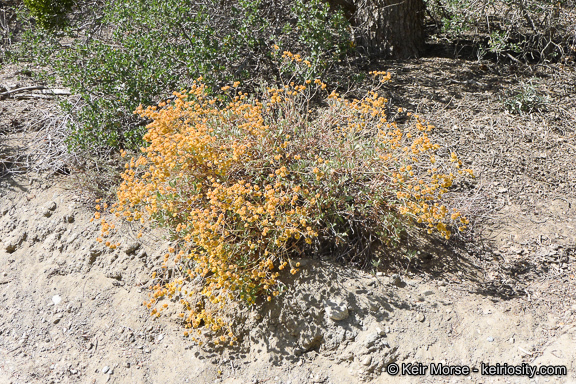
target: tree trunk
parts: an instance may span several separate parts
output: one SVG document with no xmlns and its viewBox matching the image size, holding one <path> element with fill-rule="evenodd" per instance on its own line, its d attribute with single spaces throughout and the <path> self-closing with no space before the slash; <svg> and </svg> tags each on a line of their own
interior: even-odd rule
<svg viewBox="0 0 576 384">
<path fill-rule="evenodd" d="M 425 36 L 424 31 L 424 21 L 425 5 L 423 0 L 327 0 L 331 5 L 341 7 L 349 18 L 354 28 L 354 34 L 357 46 L 372 55 L 395 59 L 400 59 L 412 57 L 418 57 L 423 48 Z"/>
</svg>

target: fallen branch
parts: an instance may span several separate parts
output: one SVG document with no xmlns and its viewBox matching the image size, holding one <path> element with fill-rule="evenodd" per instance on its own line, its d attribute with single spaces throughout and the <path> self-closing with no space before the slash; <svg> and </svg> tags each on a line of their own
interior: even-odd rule
<svg viewBox="0 0 576 384">
<path fill-rule="evenodd" d="M 17 93 L 34 90 L 46 89 L 45 88 L 44 86 L 27 86 L 29 87 L 24 87 L 6 91 L 7 92 L 0 93 L 0 99 L 2 99 L 12 94 Z"/>
<path fill-rule="evenodd" d="M 53 96 L 49 95 L 41 94 L 36 94 L 32 93 L 34 94 L 29 94 L 15 95 L 14 97 L 18 99 L 35 99 L 33 98 L 40 99 L 49 99 Z"/>
<path fill-rule="evenodd" d="M 36 98 L 42 98 L 47 97 L 44 95 L 71 95 L 70 91 L 66 89 L 48 89 L 43 86 L 27 86 L 29 87 L 24 87 L 12 90 L 9 90 L 0 94 L 0 99 L 3 99 L 13 94 L 20 93 L 28 91 L 37 90 L 41 90 L 41 94 L 33 94 L 21 95 L 25 97 Z"/>
</svg>

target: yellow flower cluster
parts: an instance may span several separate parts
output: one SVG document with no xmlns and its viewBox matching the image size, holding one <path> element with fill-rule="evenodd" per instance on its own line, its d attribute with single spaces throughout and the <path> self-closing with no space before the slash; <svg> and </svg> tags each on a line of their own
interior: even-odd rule
<svg viewBox="0 0 576 384">
<path fill-rule="evenodd" d="M 178 245 L 165 255 L 149 300 L 144 303 L 155 317 L 168 307 L 167 299 L 180 302 L 185 310 L 180 315 L 189 335 L 202 342 L 195 334 L 203 328 L 215 343 L 234 343 L 236 339 L 229 321 L 225 319 L 226 309 L 234 302 L 255 303 L 259 297 L 269 301 L 285 289 L 279 279 L 289 265 L 292 275 L 298 272 L 300 264 L 292 264 L 288 259 L 302 255 L 317 244 L 318 238 L 331 239 L 327 216 L 359 214 L 370 219 L 366 223 L 385 233 L 392 233 L 387 217 L 392 213 L 408 217 L 436 229 L 445 237 L 451 236 L 447 220 L 459 221 L 462 230 L 468 221 L 457 212 L 448 215 L 448 208 L 440 204 L 442 196 L 454 182 L 455 174 L 442 172 L 439 164 L 433 166 L 437 145 L 431 142 L 428 133 L 433 127 L 414 115 L 415 126 L 400 128 L 394 123 L 388 123 L 385 111 L 387 100 L 377 94 L 377 88 L 361 100 L 346 100 L 334 91 L 325 97 L 329 107 L 318 110 L 313 120 L 308 111 L 310 99 L 327 87 L 317 78 L 301 85 L 292 83 L 266 89 L 259 100 L 237 91 L 238 83 L 223 88 L 229 100 L 209 96 L 201 81 L 195 82 L 190 90 L 174 93 L 175 99 L 146 109 L 140 107 L 134 112 L 152 121 L 144 138 L 150 145 L 141 149 L 142 155 L 129 161 L 117 194 L 119 200 L 110 210 L 119 218 L 169 228 L 171 237 Z M 106 237 L 112 225 L 102 219 L 102 237 Z M 390 75 L 384 72 L 374 72 L 375 79 L 386 81 Z M 461 163 L 454 153 L 450 160 L 460 167 Z M 283 53 L 298 62 L 299 56 Z M 99 206 L 94 219 L 101 219 Z"/>
</svg>

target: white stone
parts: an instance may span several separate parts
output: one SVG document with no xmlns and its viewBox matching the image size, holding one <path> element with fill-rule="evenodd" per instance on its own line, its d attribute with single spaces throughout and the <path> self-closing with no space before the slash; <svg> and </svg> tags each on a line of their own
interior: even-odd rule
<svg viewBox="0 0 576 384">
<path fill-rule="evenodd" d="M 346 319 L 349 315 L 349 311 L 346 304 L 329 301 L 325 309 L 327 314 L 329 318 L 335 321 L 340 321 Z"/>
</svg>

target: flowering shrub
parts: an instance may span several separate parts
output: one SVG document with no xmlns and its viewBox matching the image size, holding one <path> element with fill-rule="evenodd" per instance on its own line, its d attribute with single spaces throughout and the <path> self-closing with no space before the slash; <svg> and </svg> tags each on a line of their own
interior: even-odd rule
<svg viewBox="0 0 576 384">
<path fill-rule="evenodd" d="M 188 90 L 174 93 L 175 100 L 147 108 L 139 107 L 136 113 L 152 121 L 144 138 L 150 145 L 141 149 L 143 155 L 128 162 L 118 194 L 118 202 L 110 209 L 118 218 L 166 227 L 177 245 L 164 257 L 161 273 L 153 275 L 157 282 L 146 305 L 156 317 L 169 306 L 166 299 L 180 302 L 185 310 L 180 315 L 187 328 L 207 330 L 215 343 L 232 343 L 237 339 L 224 315 L 228 304 L 238 302 L 255 303 L 260 297 L 270 301 L 285 289 L 280 280 L 282 273 L 297 274 L 300 265 L 292 259 L 331 244 L 353 243 L 358 234 L 371 234 L 384 245 L 398 239 L 400 227 L 412 221 L 425 224 L 429 231 L 436 230 L 447 239 L 450 235 L 449 223 L 463 230 L 469 221 L 442 205 L 442 197 L 456 177 L 434 153 L 440 146 L 431 142 L 428 134 L 433 128 L 417 116 L 412 116 L 414 125 L 402 128 L 387 122 L 385 110 L 387 100 L 377 94 L 378 86 L 361 100 L 347 101 L 335 92 L 328 93 L 326 84 L 318 79 L 266 88 L 259 99 L 237 91 L 238 83 L 222 88 L 225 97 L 211 97 L 200 79 Z M 472 171 L 460 169 L 461 163 L 454 152 L 449 160 L 461 175 Z M 319 95 L 324 95 L 325 106 L 312 110 L 310 102 Z M 375 79 L 384 82 L 391 76 L 382 72 L 374 72 Z M 299 58 L 285 51 L 286 61 L 300 63 Z M 112 226 L 102 219 L 102 231 L 105 237 Z"/>
</svg>

